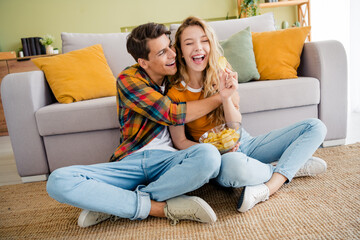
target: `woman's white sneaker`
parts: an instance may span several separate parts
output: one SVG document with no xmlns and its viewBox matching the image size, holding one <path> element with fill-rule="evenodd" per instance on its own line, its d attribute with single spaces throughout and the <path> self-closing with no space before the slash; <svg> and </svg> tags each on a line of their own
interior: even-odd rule
<svg viewBox="0 0 360 240">
<path fill-rule="evenodd" d="M 110 218 L 112 215 L 104 213 L 91 211 L 87 210 L 83 210 L 80 214 L 78 220 L 78 225 L 81 227 L 88 227 L 94 225 L 95 225 Z"/>
<path fill-rule="evenodd" d="M 249 210 L 254 207 L 257 203 L 265 201 L 269 199 L 269 188 L 264 184 L 259 184 L 261 185 L 251 186 L 246 186 L 243 190 L 241 194 L 240 198 L 238 202 L 237 209 L 240 212 L 245 212 Z"/>
<path fill-rule="evenodd" d="M 314 157 L 312 156 L 298 171 L 293 178 L 298 177 L 313 176 L 326 172 L 327 166 L 326 162 L 322 159 L 317 157 Z"/>
</svg>

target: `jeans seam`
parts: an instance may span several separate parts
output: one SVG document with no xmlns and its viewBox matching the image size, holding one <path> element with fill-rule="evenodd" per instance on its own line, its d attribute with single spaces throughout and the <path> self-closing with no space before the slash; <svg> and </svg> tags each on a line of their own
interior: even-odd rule
<svg viewBox="0 0 360 240">
<path fill-rule="evenodd" d="M 145 150 L 143 156 L 141 163 L 142 169 L 147 183 L 149 179 L 148 176 L 146 169 L 146 158 L 148 158 L 148 156 L 150 153 L 149 151 Z"/>
</svg>

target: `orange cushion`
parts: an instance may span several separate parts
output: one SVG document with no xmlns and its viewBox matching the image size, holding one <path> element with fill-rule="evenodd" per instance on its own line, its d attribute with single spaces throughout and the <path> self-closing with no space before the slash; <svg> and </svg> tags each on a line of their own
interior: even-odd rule
<svg viewBox="0 0 360 240">
<path fill-rule="evenodd" d="M 50 57 L 32 59 L 33 62 L 44 72 L 49 85 L 59 103 L 69 103 L 84 100 L 110 96 L 114 96 L 116 93 L 116 80 L 112 73 L 111 69 L 108 65 L 101 45 L 97 44 L 89 47 L 59 55 Z"/>
<path fill-rule="evenodd" d="M 297 78 L 297 69 L 300 64 L 300 58 L 304 43 L 305 40 L 310 31 L 311 27 L 298 27 L 296 28 L 291 28 L 282 30 L 257 33 L 252 33 L 253 47 L 258 71 L 260 74 L 260 80 L 271 80 L 278 79 Z"/>
</svg>

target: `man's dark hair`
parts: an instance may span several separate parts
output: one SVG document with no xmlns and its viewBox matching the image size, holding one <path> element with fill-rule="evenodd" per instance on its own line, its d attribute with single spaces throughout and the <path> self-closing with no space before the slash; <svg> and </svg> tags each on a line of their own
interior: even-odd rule
<svg viewBox="0 0 360 240">
<path fill-rule="evenodd" d="M 147 23 L 134 28 L 127 38 L 127 51 L 132 55 L 136 62 L 138 58 L 142 58 L 148 60 L 148 56 L 150 52 L 150 49 L 149 49 L 147 44 L 148 40 L 155 39 L 159 37 L 164 34 L 169 35 L 170 35 L 170 30 L 169 32 L 165 25 L 161 24 L 153 23 Z"/>
</svg>

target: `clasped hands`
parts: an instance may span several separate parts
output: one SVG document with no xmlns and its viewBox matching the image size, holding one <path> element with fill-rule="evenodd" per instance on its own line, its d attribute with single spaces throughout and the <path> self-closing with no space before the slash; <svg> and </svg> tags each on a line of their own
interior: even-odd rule
<svg viewBox="0 0 360 240">
<path fill-rule="evenodd" d="M 230 68 L 225 68 L 225 70 L 220 72 L 220 87 L 219 89 L 220 95 L 223 100 L 228 98 L 232 97 L 237 90 L 238 88 L 238 81 L 237 83 L 238 76 L 237 72 L 235 72 L 229 69 Z M 238 104 L 238 102 L 237 102 L 233 104 Z"/>
<path fill-rule="evenodd" d="M 231 98 L 236 108 L 239 109 L 239 96 L 237 92 L 238 87 L 238 83 L 237 78 L 238 80 L 238 74 L 228 68 L 224 68 L 226 69 L 220 73 L 220 87 L 219 92 L 220 90 L 220 95 L 223 101 L 226 99 Z M 236 152 L 240 146 L 240 142 L 233 147 L 229 152 Z"/>
</svg>

